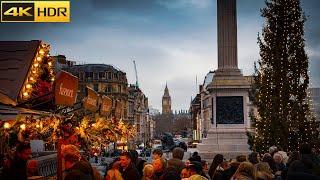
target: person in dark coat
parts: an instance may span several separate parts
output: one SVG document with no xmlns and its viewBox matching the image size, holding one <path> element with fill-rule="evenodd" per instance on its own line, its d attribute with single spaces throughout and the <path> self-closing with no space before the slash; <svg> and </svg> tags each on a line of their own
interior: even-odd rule
<svg viewBox="0 0 320 180">
<path fill-rule="evenodd" d="M 140 176 L 139 173 L 134 164 L 132 161 L 131 154 L 128 152 L 122 152 L 120 156 L 120 164 L 122 168 L 122 176 L 124 180 L 140 180 Z"/>
<path fill-rule="evenodd" d="M 93 180 L 94 178 L 93 171 L 91 166 L 90 163 L 84 160 L 79 160 L 71 167 L 66 170 L 66 175 L 64 179 L 65 180 Z"/>
<path fill-rule="evenodd" d="M 157 158 L 159 159 L 155 159 L 152 161 L 152 165 L 154 168 L 154 172 L 152 176 L 152 179 L 155 180 L 159 180 L 162 175 L 163 175 L 164 171 L 166 168 L 166 161 L 162 158 Z"/>
<path fill-rule="evenodd" d="M 200 157 L 198 152 L 196 151 L 195 151 L 192 156 L 194 160 L 200 162 L 201 164 L 201 157 Z"/>
<path fill-rule="evenodd" d="M 79 150 L 76 146 L 72 145 L 66 145 L 62 147 L 61 153 L 65 163 L 65 176 L 64 180 L 93 180 L 94 178 L 93 170 L 89 162 L 82 158 Z"/>
<path fill-rule="evenodd" d="M 209 169 L 208 174 L 211 179 L 214 179 L 214 177 L 217 171 L 219 166 L 220 166 L 224 159 L 223 160 L 223 155 L 221 154 L 216 154 L 213 160 Z"/>
<path fill-rule="evenodd" d="M 234 175 L 238 168 L 241 163 L 246 161 L 246 156 L 242 155 L 240 155 L 236 157 L 236 162 L 232 162 L 230 163 L 230 167 L 222 172 L 222 178 L 224 179 L 228 179 L 228 180 Z"/>
<path fill-rule="evenodd" d="M 31 157 L 31 148 L 30 144 L 26 142 L 27 143 L 19 143 L 16 148 L 16 150 L 12 159 L 8 159 L 5 163 L 5 165 L 2 174 L 3 174 L 1 178 L 0 179 L 20 180 L 26 180 L 27 178 L 27 162 Z"/>
<path fill-rule="evenodd" d="M 307 176 L 310 179 L 319 179 L 320 175 L 320 162 L 318 162 L 316 157 L 312 154 L 311 147 L 309 144 L 302 144 L 300 148 L 301 159 L 300 160 L 296 160 L 291 163 L 288 170 L 287 177 L 288 180 L 293 179 L 298 179 L 299 176 L 302 179 L 306 179 Z"/>
<path fill-rule="evenodd" d="M 179 174 L 180 174 L 183 168 L 185 168 L 185 164 L 182 160 L 184 155 L 184 150 L 181 148 L 178 147 L 174 148 L 174 149 L 172 153 L 172 159 L 169 159 L 167 163 L 168 168 L 169 167 L 173 167 L 176 168 Z"/>
</svg>

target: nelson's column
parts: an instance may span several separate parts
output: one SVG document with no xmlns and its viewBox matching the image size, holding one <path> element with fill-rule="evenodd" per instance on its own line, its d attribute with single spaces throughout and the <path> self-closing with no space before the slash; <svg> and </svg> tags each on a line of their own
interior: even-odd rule
<svg viewBox="0 0 320 180">
<path fill-rule="evenodd" d="M 198 144 L 198 149 L 201 155 L 207 159 L 212 159 L 216 153 L 223 154 L 227 158 L 234 158 L 238 155 L 243 154 L 245 155 L 249 153 L 249 147 L 247 143 L 246 128 L 250 128 L 249 115 L 249 97 L 250 83 L 248 79 L 242 75 L 241 71 L 238 69 L 237 50 L 237 27 L 236 4 L 236 0 L 217 0 L 218 46 L 218 69 L 214 71 L 213 81 L 207 86 L 206 91 L 210 94 L 212 107 L 211 110 L 211 126 L 207 136 L 208 137 L 203 139 L 202 143 Z"/>
</svg>

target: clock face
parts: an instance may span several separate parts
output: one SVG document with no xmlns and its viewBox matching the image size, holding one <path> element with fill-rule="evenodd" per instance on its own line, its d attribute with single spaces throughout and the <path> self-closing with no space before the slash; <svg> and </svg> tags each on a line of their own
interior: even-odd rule
<svg viewBox="0 0 320 180">
<path fill-rule="evenodd" d="M 164 100 L 163 103 L 165 105 L 169 104 L 168 103 L 168 102 Z"/>
</svg>

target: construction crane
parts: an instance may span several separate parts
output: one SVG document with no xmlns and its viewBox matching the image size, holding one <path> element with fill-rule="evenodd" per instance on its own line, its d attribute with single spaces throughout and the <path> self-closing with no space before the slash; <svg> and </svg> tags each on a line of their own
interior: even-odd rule
<svg viewBox="0 0 320 180">
<path fill-rule="evenodd" d="M 133 60 L 135 73 L 136 79 L 136 88 L 139 88 L 138 80 L 138 76 L 137 71 L 135 60 Z"/>
</svg>

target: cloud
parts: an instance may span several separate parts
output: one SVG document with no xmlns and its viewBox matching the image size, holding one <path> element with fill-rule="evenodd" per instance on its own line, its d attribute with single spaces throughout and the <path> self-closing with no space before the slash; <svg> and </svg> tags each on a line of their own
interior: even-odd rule
<svg viewBox="0 0 320 180">
<path fill-rule="evenodd" d="M 157 2 L 158 4 L 163 6 L 169 9 L 178 9 L 193 8 L 197 8 L 202 9 L 207 8 L 211 5 L 212 1 L 210 0 L 157 0 Z"/>
<path fill-rule="evenodd" d="M 209 71 L 217 68 L 216 0 L 120 0 L 85 0 L 81 1 L 71 0 L 71 23 L 0 23 L 1 40 L 21 40 L 42 39 L 51 44 L 52 49 L 51 54 L 64 54 L 70 59 L 88 63 L 104 63 L 114 65 L 127 73 L 128 83 L 135 83 L 135 78 L 132 60 L 136 60 L 141 88 L 148 97 L 151 105 L 161 110 L 161 100 L 166 80 L 169 87 L 174 109 L 188 109 L 190 102 L 190 97 L 197 93 L 195 79 L 197 75 L 199 84 L 203 82 L 204 77 Z M 259 58 L 259 51 L 257 43 L 257 33 L 261 31 L 263 20 L 260 16 L 260 8 L 264 6 L 264 1 L 238 0 L 238 56 L 239 68 L 243 69 L 245 75 L 251 74 L 253 70 L 253 62 Z M 320 18 L 318 12 L 320 1 L 316 0 L 301 0 L 310 17 L 306 24 L 306 42 L 310 61 L 311 81 L 313 85 L 319 84 L 320 36 L 319 24 L 316 20 Z"/>
</svg>

